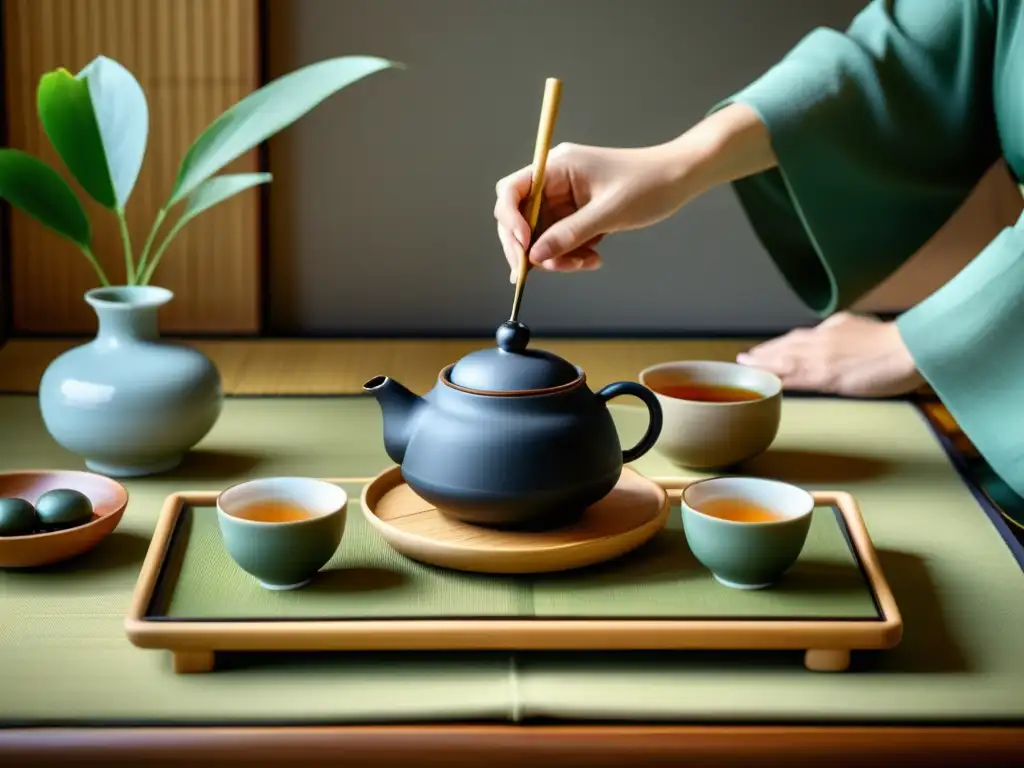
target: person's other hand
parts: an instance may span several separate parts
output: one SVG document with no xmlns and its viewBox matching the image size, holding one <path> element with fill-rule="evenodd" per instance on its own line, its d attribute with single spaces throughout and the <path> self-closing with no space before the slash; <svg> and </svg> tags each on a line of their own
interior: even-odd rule
<svg viewBox="0 0 1024 768">
<path fill-rule="evenodd" d="M 680 183 L 681 164 L 668 147 L 660 146 L 635 149 L 608 148 L 561 144 L 549 153 L 545 174 L 544 191 L 536 236 L 529 252 L 531 263 L 555 271 L 594 270 L 602 264 L 596 246 L 606 234 L 640 228 L 669 217 L 684 203 L 687 196 Z M 529 194 L 533 167 L 527 166 L 499 181 L 496 187 L 497 200 L 494 210 L 499 237 L 511 271 L 510 281 L 515 282 L 523 249 L 530 247 L 531 233 L 521 208 Z"/>
<path fill-rule="evenodd" d="M 809 391 L 858 397 L 889 397 L 909 393 L 924 383 L 895 323 L 840 312 L 811 329 L 798 329 L 760 345 L 737 357 L 737 362 L 762 368 L 778 375 L 787 389 Z"/>
</svg>

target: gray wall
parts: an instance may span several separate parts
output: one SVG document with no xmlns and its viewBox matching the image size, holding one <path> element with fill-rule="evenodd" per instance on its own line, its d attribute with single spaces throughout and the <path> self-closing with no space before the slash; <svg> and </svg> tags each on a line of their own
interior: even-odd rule
<svg viewBox="0 0 1024 768">
<path fill-rule="evenodd" d="M 407 62 L 408 71 L 377 75 L 338 94 L 271 143 L 271 330 L 280 333 L 489 333 L 509 312 L 513 292 L 493 223 L 494 184 L 503 174 L 530 162 L 545 77 L 561 77 L 565 86 L 555 140 L 610 145 L 644 145 L 673 137 L 700 119 L 714 103 L 760 75 L 815 25 L 844 27 L 867 0 L 514 0 L 270 0 L 271 76 L 326 57 L 363 52 Z M 607 266 L 592 274 L 567 276 L 533 273 L 520 317 L 538 333 L 772 330 L 811 320 L 779 277 L 748 226 L 731 191 L 722 188 L 689 205 L 673 219 L 648 230 L 616 236 L 602 248 Z"/>
</svg>

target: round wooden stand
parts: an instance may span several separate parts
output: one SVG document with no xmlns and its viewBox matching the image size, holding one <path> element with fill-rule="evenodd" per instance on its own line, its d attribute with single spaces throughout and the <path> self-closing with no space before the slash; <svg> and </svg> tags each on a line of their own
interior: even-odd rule
<svg viewBox="0 0 1024 768">
<path fill-rule="evenodd" d="M 648 541 L 666 525 L 670 507 L 667 494 L 662 487 L 629 468 L 624 468 L 618 484 L 605 498 L 588 508 L 576 523 L 560 528 L 538 532 L 516 532 L 477 527 L 448 518 L 414 492 L 403 480 L 398 466 L 385 471 L 364 487 L 360 505 L 368 522 L 398 552 L 420 562 L 456 570 L 496 574 L 521 574 L 563 571 L 600 563 L 621 556 Z"/>
</svg>

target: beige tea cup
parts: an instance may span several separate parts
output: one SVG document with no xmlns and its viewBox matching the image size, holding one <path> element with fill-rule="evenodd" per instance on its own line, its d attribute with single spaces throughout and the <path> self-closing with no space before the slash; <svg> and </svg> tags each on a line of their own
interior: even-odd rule
<svg viewBox="0 0 1024 768">
<path fill-rule="evenodd" d="M 654 449 L 679 466 L 701 470 L 721 469 L 751 459 L 765 451 L 775 440 L 780 425 L 783 387 L 780 379 L 768 371 L 736 363 L 715 361 L 678 361 L 658 364 L 644 369 L 639 376 L 640 382 L 656 394 L 663 410 L 663 428 Z"/>
</svg>

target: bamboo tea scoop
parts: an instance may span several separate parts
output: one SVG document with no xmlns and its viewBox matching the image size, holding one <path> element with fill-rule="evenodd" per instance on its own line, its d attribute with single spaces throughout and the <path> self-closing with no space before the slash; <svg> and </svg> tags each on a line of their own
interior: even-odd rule
<svg viewBox="0 0 1024 768">
<path fill-rule="evenodd" d="M 533 162 L 533 174 L 530 191 L 527 200 L 525 214 L 531 233 L 531 240 L 538 223 L 545 176 L 546 164 L 557 116 L 561 94 L 561 81 L 554 78 L 547 78 L 536 140 Z M 513 327 L 518 326 L 518 316 L 528 272 L 531 266 L 528 256 L 528 248 L 524 248 L 521 257 L 510 319 L 504 326 Z"/>
</svg>

